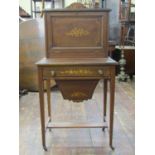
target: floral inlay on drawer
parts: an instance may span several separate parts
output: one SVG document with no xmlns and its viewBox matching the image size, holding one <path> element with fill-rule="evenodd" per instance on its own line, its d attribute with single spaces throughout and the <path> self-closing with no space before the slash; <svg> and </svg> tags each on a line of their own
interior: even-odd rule
<svg viewBox="0 0 155 155">
<path fill-rule="evenodd" d="M 91 70 L 85 69 L 67 69 L 69 70 L 59 71 L 59 72 L 60 75 L 65 76 L 63 75 L 67 76 L 65 75 L 79 76 L 84 76 L 93 75 L 95 72 Z"/>
</svg>

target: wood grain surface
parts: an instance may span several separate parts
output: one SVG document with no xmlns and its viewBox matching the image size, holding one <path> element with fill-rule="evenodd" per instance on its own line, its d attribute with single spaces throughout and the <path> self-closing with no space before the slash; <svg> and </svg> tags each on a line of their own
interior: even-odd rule
<svg viewBox="0 0 155 155">
<path fill-rule="evenodd" d="M 107 10 L 101 9 L 55 9 L 53 10 L 46 10 L 44 11 L 45 17 L 45 37 L 46 57 L 49 58 L 74 58 L 78 54 L 78 58 L 107 57 L 108 53 L 108 21 L 109 11 L 111 10 L 105 9 Z"/>
</svg>

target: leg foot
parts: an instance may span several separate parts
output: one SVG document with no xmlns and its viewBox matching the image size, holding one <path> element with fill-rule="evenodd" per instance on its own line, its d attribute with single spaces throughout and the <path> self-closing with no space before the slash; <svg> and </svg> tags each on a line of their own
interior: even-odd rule
<svg viewBox="0 0 155 155">
<path fill-rule="evenodd" d="M 109 128 L 105 126 L 105 127 L 102 128 L 103 133 L 104 132 L 106 128 Z"/>
<path fill-rule="evenodd" d="M 110 145 L 111 149 L 114 150 L 115 150 L 114 146 Z"/>
<path fill-rule="evenodd" d="M 47 151 L 47 147 L 45 146 L 43 146 L 43 148 L 46 152 Z"/>
</svg>

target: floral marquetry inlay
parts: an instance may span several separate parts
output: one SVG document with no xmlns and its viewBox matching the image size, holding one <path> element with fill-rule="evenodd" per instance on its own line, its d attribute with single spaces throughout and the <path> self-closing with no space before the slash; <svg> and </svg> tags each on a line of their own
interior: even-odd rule
<svg viewBox="0 0 155 155">
<path fill-rule="evenodd" d="M 80 97 L 84 98 L 82 97 L 87 97 L 87 94 L 86 94 L 82 92 L 73 92 L 71 95 L 72 98 L 82 98 Z"/>
<path fill-rule="evenodd" d="M 75 37 L 81 37 L 89 35 L 90 32 L 82 28 L 78 28 L 76 27 L 74 28 L 65 34 L 68 36 Z"/>
<path fill-rule="evenodd" d="M 70 75 L 77 76 L 81 76 L 92 75 L 93 73 L 93 72 L 87 69 L 83 69 L 73 70 L 72 69 L 68 70 L 60 71 L 60 74 L 65 75 Z"/>
</svg>

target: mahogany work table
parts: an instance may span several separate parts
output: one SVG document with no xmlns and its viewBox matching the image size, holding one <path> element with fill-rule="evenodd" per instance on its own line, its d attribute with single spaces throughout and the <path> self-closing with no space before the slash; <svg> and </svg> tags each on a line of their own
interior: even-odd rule
<svg viewBox="0 0 155 155">
<path fill-rule="evenodd" d="M 112 141 L 113 137 L 113 126 L 114 104 L 115 82 L 115 67 L 117 64 L 115 61 L 108 57 L 108 39 L 109 23 L 108 25 L 110 9 L 84 9 L 62 9 L 44 10 L 45 32 L 45 46 L 46 58 L 44 58 L 37 63 L 38 71 L 38 82 L 39 86 L 40 106 L 41 125 L 42 135 L 42 141 L 44 149 L 47 150 L 46 143 L 46 129 L 57 128 L 102 128 L 103 130 L 108 127 L 106 124 L 105 115 L 106 117 L 107 91 L 107 80 L 110 84 L 110 101 L 109 140 L 110 147 L 113 149 Z M 102 79 L 104 82 L 104 99 L 103 103 L 104 107 L 103 117 L 103 122 L 99 123 L 88 122 L 78 123 L 56 123 L 52 122 L 51 114 L 50 87 L 50 81 L 51 79 L 55 80 L 62 95 L 64 99 L 70 100 L 76 102 L 80 102 L 86 100 L 91 99 L 98 81 Z M 48 114 L 49 118 L 47 125 L 45 125 L 44 92 L 44 81 L 46 81 L 47 85 Z"/>
<path fill-rule="evenodd" d="M 109 140 L 109 146 L 113 149 L 112 141 L 113 137 L 113 126 L 114 104 L 115 82 L 115 70 L 116 62 L 110 58 L 97 58 L 69 59 L 62 58 L 56 59 L 48 58 L 44 58 L 38 62 L 37 61 L 38 71 L 39 89 L 40 105 L 41 123 L 42 137 L 42 141 L 44 149 L 47 150 L 46 143 L 46 129 L 57 128 L 102 128 L 103 130 L 108 127 L 106 124 L 105 115 L 106 117 L 107 92 L 107 80 L 111 81 L 110 82 L 110 107 Z M 103 103 L 104 107 L 104 115 L 103 122 L 99 123 L 88 122 L 80 123 L 57 123 L 51 122 L 51 107 L 50 102 L 51 104 L 50 97 L 50 80 L 53 79 L 58 83 L 58 86 L 64 98 L 78 102 L 82 100 L 91 98 L 94 90 L 99 80 L 103 79 L 104 83 L 104 99 Z M 48 110 L 48 114 L 49 118 L 47 126 L 45 125 L 44 92 L 44 81 L 48 82 L 47 83 L 47 90 Z M 68 90 L 68 89 L 72 89 L 72 93 Z M 76 88 L 78 84 L 79 88 Z M 93 90 L 90 93 L 89 90 Z M 64 83 L 59 82 L 63 81 Z M 74 81 L 73 83 L 72 85 L 72 81 Z M 64 86 L 67 85 L 67 87 Z"/>
</svg>

